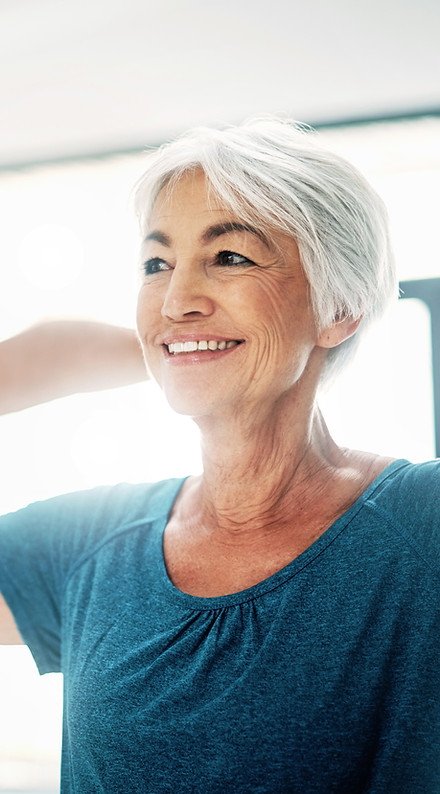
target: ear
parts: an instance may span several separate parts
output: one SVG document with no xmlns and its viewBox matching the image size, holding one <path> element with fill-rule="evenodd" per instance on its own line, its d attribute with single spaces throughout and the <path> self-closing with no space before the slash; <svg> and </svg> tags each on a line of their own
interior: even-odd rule
<svg viewBox="0 0 440 794">
<path fill-rule="evenodd" d="M 320 333 L 315 344 L 319 347 L 329 349 L 337 346 L 355 334 L 362 319 L 362 316 L 356 319 L 350 316 L 335 320 L 333 324 L 324 328 Z"/>
</svg>

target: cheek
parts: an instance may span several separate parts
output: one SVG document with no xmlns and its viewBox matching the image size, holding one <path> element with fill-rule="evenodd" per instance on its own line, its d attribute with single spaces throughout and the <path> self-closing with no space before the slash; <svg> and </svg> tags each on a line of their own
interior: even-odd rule
<svg viewBox="0 0 440 794">
<path fill-rule="evenodd" d="M 136 310 L 136 322 L 139 335 L 142 341 L 144 333 L 145 315 L 145 302 L 142 287 L 138 294 Z"/>
<path fill-rule="evenodd" d="M 150 289 L 146 286 L 142 286 L 138 294 L 136 316 L 138 332 L 142 342 L 147 339 L 150 334 L 154 332 L 154 328 L 158 320 L 161 316 L 161 304 L 158 296 L 155 291 Z"/>
<path fill-rule="evenodd" d="M 136 322 L 138 335 L 141 345 L 144 358 L 149 375 L 154 380 L 158 381 L 159 376 L 158 357 L 158 348 L 154 346 L 153 341 L 155 332 L 154 313 L 152 310 L 151 300 L 142 287 L 138 295 L 136 313 Z"/>
<path fill-rule="evenodd" d="M 313 313 L 309 303 L 307 292 L 296 279 L 281 279 L 276 283 L 254 285 L 252 292 L 252 304 L 253 308 L 251 326 L 257 343 L 255 361 L 255 381 L 260 380 L 261 372 L 270 373 L 274 383 L 278 383 L 277 372 L 280 377 L 285 378 L 287 373 L 292 382 L 298 379 L 305 367 L 315 343 L 316 331 Z"/>
<path fill-rule="evenodd" d="M 315 324 L 306 289 L 296 278 L 280 278 L 275 281 L 252 285 L 251 296 L 251 301 L 247 302 L 247 306 L 252 305 L 253 309 L 253 323 L 269 335 L 273 334 L 281 340 L 293 340 L 299 336 L 304 339 L 309 337 L 311 342 L 315 337 Z M 242 310 L 246 314 L 246 303 Z"/>
</svg>

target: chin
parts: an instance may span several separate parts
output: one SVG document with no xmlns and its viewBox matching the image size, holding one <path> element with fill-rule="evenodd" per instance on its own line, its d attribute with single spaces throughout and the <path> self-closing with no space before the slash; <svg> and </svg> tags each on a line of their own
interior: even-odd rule
<svg viewBox="0 0 440 794">
<path fill-rule="evenodd" d="M 183 393 L 183 390 L 178 391 L 169 389 L 165 389 L 161 386 L 164 395 L 171 409 L 178 414 L 194 418 L 211 413 L 213 407 L 205 398 L 198 394 Z"/>
</svg>

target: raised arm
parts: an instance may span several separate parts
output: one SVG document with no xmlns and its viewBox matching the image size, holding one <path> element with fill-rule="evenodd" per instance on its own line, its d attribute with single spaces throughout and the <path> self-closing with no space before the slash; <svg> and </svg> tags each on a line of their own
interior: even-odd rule
<svg viewBox="0 0 440 794">
<path fill-rule="evenodd" d="M 12 614 L 3 597 L 0 592 L 0 645 L 18 645 L 23 644 L 23 640 L 17 628 Z"/>
<path fill-rule="evenodd" d="M 147 375 L 136 333 L 130 329 L 90 321 L 52 321 L 38 324 L 11 338 L 0 342 L 0 414 L 8 413 L 73 393 L 105 389 L 142 381 Z M 22 640 L 11 613 L 0 593 L 0 644 L 21 644 Z"/>
<path fill-rule="evenodd" d="M 0 342 L 0 414 L 18 411 L 31 406 L 73 393 L 100 390 L 137 382 L 148 378 L 135 332 L 130 329 L 89 321 L 50 321 L 33 326 L 16 336 Z"/>
</svg>

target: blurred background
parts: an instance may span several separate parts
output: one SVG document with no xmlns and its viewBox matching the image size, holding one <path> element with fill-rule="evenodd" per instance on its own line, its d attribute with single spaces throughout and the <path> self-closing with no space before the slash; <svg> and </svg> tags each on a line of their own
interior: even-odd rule
<svg viewBox="0 0 440 794">
<path fill-rule="evenodd" d="M 131 205 L 131 187 L 143 171 L 144 151 L 196 124 L 222 125 L 262 113 L 281 114 L 316 126 L 323 141 L 349 159 L 367 175 L 388 205 L 400 278 L 406 294 L 370 335 L 353 366 L 323 400 L 324 413 L 338 443 L 418 461 L 436 455 L 433 357 L 437 344 L 439 258 L 440 129 L 440 6 L 437 0 L 309 0 L 308 4 L 293 0 L 224 0 L 220 3 L 197 0 L 0 0 L 0 340 L 42 319 L 77 317 L 133 326 L 137 284 L 136 260 L 137 232 Z M 200 469 L 197 433 L 189 421 L 170 413 L 153 384 L 146 384 L 68 398 L 0 418 L 0 513 L 7 512 L 35 499 L 104 482 L 154 480 Z M 3 647 L 0 652 L 0 792 L 54 793 L 58 790 L 62 683 L 58 674 L 39 677 L 27 649 Z M 429 280 L 428 300 L 411 299 L 414 281 Z"/>
</svg>

